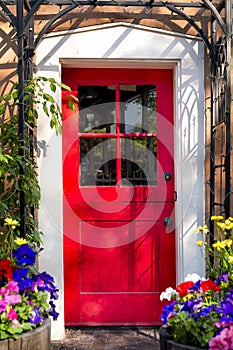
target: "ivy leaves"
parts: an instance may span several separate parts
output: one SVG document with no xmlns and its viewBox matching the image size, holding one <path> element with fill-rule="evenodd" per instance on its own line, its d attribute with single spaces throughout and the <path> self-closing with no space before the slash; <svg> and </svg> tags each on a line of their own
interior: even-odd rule
<svg viewBox="0 0 233 350">
<path fill-rule="evenodd" d="M 41 240 L 40 236 L 41 234 L 37 229 L 37 223 L 33 216 L 34 209 L 39 207 L 40 193 L 40 189 L 37 174 L 37 164 L 32 152 L 36 149 L 34 127 L 39 116 L 40 111 L 43 110 L 44 114 L 49 118 L 50 127 L 56 131 L 56 134 L 60 134 L 62 130 L 62 112 L 60 106 L 56 101 L 55 95 L 62 89 L 67 91 L 68 105 L 71 110 L 75 112 L 75 104 L 78 100 L 74 95 L 70 94 L 71 89 L 67 85 L 58 82 L 53 78 L 35 77 L 25 85 L 23 101 L 24 105 L 25 126 L 25 130 L 23 138 L 18 131 L 19 127 L 18 104 L 19 106 L 18 83 L 14 84 L 10 93 L 0 97 L 1 138 L 0 149 L 0 227 L 3 222 L 5 217 L 12 217 L 20 221 L 19 200 L 20 193 L 24 192 L 26 203 L 26 236 L 27 240 L 40 246 Z"/>
</svg>

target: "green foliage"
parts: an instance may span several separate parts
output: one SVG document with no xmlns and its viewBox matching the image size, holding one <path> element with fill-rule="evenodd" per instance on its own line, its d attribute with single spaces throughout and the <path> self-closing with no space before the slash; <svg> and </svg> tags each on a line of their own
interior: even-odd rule
<svg viewBox="0 0 233 350">
<path fill-rule="evenodd" d="M 187 344 L 203 348 L 206 348 L 210 339 L 216 335 L 217 327 L 213 324 L 219 320 L 218 315 L 213 311 L 207 316 L 200 317 L 196 319 L 190 316 L 187 312 L 181 311 L 182 312 L 177 312 L 176 317 L 169 319 L 169 327 L 170 331 L 173 336 L 175 341 L 182 344 Z"/>
<path fill-rule="evenodd" d="M 0 131 L 1 135 L 0 152 L 0 226 L 4 225 L 4 218 L 8 217 L 12 217 L 20 222 L 19 201 L 20 192 L 24 192 L 26 204 L 26 237 L 27 241 L 40 246 L 41 242 L 40 233 L 37 229 L 37 223 L 33 216 L 34 209 L 38 208 L 40 197 L 40 189 L 37 176 L 37 165 L 32 153 L 36 146 L 33 131 L 30 132 L 30 128 L 26 129 L 23 140 L 18 131 L 19 127 L 18 104 L 19 106 L 18 84 L 14 84 L 12 91 L 10 93 L 0 97 L 0 110 L 1 120 Z M 62 127 L 62 113 L 59 104 L 57 104 L 53 95 L 57 90 L 58 87 L 70 91 L 69 87 L 63 84 L 56 82 L 54 78 L 36 77 L 27 83 L 25 87 L 24 104 L 25 117 L 27 124 L 33 128 L 39 115 L 39 109 L 42 108 L 45 114 L 50 120 L 50 126 L 55 130 L 57 134 L 61 133 Z M 73 96 L 68 96 L 68 102 L 71 109 L 75 109 L 74 101 L 78 99 Z M 18 226 L 14 234 L 19 235 L 19 228 Z M 49 86 L 51 94 L 47 92 Z"/>
</svg>

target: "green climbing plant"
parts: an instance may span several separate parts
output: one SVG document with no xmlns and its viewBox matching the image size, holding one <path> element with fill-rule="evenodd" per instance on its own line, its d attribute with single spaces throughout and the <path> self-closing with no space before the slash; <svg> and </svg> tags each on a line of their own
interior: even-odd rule
<svg viewBox="0 0 233 350">
<path fill-rule="evenodd" d="M 70 92 L 69 87 L 61 83 L 56 82 L 54 78 L 35 77 L 25 85 L 24 104 L 26 126 L 23 140 L 18 131 L 19 125 L 18 106 L 19 102 L 18 89 L 18 85 L 14 84 L 11 92 L 3 96 L 0 96 L 0 118 L 1 120 L 0 131 L 0 225 L 4 232 L 4 222 L 5 218 L 10 217 L 20 222 L 19 196 L 22 191 L 25 195 L 26 207 L 26 215 L 25 219 L 26 225 L 26 241 L 39 247 L 41 243 L 41 238 L 42 232 L 39 232 L 37 222 L 33 214 L 34 210 L 39 207 L 40 194 L 40 190 L 37 173 L 37 163 L 32 151 L 35 146 L 35 136 L 33 132 L 26 132 L 34 127 L 39 116 L 39 110 L 42 108 L 45 114 L 50 120 L 50 127 L 60 134 L 62 129 L 62 112 L 53 95 L 59 87 Z M 68 95 L 68 104 L 71 110 L 75 111 L 75 102 L 77 98 L 69 93 Z M 20 235 L 19 227 L 17 226 L 14 233 L 16 237 Z"/>
</svg>

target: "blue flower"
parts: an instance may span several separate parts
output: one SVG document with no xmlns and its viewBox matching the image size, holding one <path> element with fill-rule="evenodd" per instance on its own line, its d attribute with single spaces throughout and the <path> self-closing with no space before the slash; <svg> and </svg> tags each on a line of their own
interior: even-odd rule
<svg viewBox="0 0 233 350">
<path fill-rule="evenodd" d="M 175 310 L 175 306 L 177 303 L 177 301 L 174 301 L 174 302 L 168 305 L 165 305 L 163 309 L 162 315 L 160 317 L 162 321 L 163 324 L 166 324 L 168 320 L 169 317 L 173 314 L 174 314 Z"/>
<path fill-rule="evenodd" d="M 57 313 L 55 309 L 56 308 L 55 303 L 54 305 L 53 301 L 50 301 L 49 303 L 51 307 L 49 313 L 49 315 L 53 317 L 53 320 L 57 320 L 57 319 L 59 315 L 58 311 Z"/>
<path fill-rule="evenodd" d="M 54 283 L 54 279 L 52 276 L 45 272 L 42 272 L 35 277 L 34 281 L 37 282 L 41 281 L 43 283 L 39 284 L 38 285 L 38 290 L 45 291 L 49 292 L 50 294 L 51 299 L 55 299 L 54 300 L 58 299 L 58 293 L 57 295 L 58 290 L 55 286 Z"/>
<path fill-rule="evenodd" d="M 223 315 L 224 316 L 221 316 L 219 320 L 219 324 L 223 325 L 230 324 L 233 322 L 233 317 L 231 317 Z"/>
<path fill-rule="evenodd" d="M 36 253 L 27 245 L 29 244 L 24 244 L 20 246 L 13 252 L 13 255 L 16 259 L 16 263 L 21 266 L 24 265 L 32 265 L 35 263 L 36 257 Z"/>
<path fill-rule="evenodd" d="M 39 314 L 39 307 L 35 307 L 31 313 L 30 316 L 30 323 L 35 324 L 39 324 L 44 321 L 44 317 Z"/>
<path fill-rule="evenodd" d="M 221 313 L 222 313 L 223 316 L 228 316 L 233 317 L 233 300 L 229 298 L 220 302 L 220 308 L 216 309 L 216 312 Z"/>
<path fill-rule="evenodd" d="M 13 272 L 12 276 L 14 281 L 18 282 L 19 290 L 30 289 L 32 285 L 32 279 L 28 277 L 28 269 L 26 268 L 21 268 L 21 269 L 14 271 Z"/>
<path fill-rule="evenodd" d="M 191 299 L 185 302 L 183 302 L 182 311 L 184 311 L 190 313 L 191 313 L 196 310 L 201 306 L 201 300 L 197 299 L 198 300 Z"/>
<path fill-rule="evenodd" d="M 224 273 L 217 278 L 215 282 L 218 287 L 221 283 L 222 282 L 228 282 L 228 271 L 225 271 Z"/>
<path fill-rule="evenodd" d="M 193 286 L 188 289 L 188 292 L 191 293 L 197 291 L 201 290 L 200 289 L 201 280 L 198 280 L 197 282 L 193 284 Z"/>
</svg>

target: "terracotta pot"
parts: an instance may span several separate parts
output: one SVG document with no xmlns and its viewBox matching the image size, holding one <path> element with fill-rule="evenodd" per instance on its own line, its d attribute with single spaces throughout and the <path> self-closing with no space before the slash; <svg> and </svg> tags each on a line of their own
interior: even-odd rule
<svg viewBox="0 0 233 350">
<path fill-rule="evenodd" d="M 16 340 L 12 339 L 0 340 L 0 350 L 50 350 L 51 344 L 51 323 L 50 319 L 49 319 L 44 322 L 44 324 L 34 330 L 30 332 L 27 332 L 19 336 L 20 337 Z"/>
</svg>

